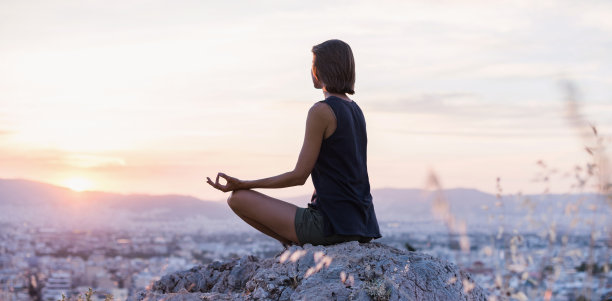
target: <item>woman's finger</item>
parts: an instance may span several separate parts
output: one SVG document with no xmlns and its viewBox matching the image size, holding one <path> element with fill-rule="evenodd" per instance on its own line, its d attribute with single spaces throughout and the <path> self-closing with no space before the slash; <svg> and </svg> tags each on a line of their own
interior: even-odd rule
<svg viewBox="0 0 612 301">
<path fill-rule="evenodd" d="M 224 173 L 219 173 L 219 176 L 226 180 L 225 188 L 227 191 L 232 190 L 230 187 L 231 185 L 235 185 L 235 184 L 237 181 L 237 179 L 233 177 L 229 176 Z"/>
<path fill-rule="evenodd" d="M 214 188 L 219 189 L 215 183 L 209 178 L 207 181 L 208 184 Z"/>
<path fill-rule="evenodd" d="M 232 186 L 237 179 L 234 178 L 223 173 L 219 172 L 216 176 L 214 183 L 210 177 L 206 177 L 207 179 L 207 183 L 216 189 L 225 192 L 232 190 L 233 189 L 229 186 Z M 224 178 L 226 181 L 225 185 L 224 185 L 219 182 L 219 178 Z"/>
<path fill-rule="evenodd" d="M 229 176 L 223 173 L 220 173 L 220 176 L 226 180 L 227 184 L 231 183 L 230 182 L 234 183 L 238 181 L 238 179 L 231 176 Z"/>
<path fill-rule="evenodd" d="M 227 181 L 229 181 L 229 179 L 233 178 L 229 176 L 224 173 L 219 173 L 218 175 Z"/>
<path fill-rule="evenodd" d="M 225 192 L 227 191 L 225 187 L 217 182 L 218 183 L 214 183 L 208 176 L 207 178 L 207 183 L 213 187 L 214 188 L 221 191 Z"/>
<path fill-rule="evenodd" d="M 207 178 L 207 184 L 208 184 L 214 188 L 219 189 L 214 182 L 211 182 L 213 181 L 209 178 Z"/>
</svg>

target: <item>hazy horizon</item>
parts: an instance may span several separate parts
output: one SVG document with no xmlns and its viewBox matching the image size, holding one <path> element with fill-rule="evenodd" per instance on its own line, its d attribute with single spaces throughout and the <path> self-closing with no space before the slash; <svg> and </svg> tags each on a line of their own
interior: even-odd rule
<svg viewBox="0 0 612 301">
<path fill-rule="evenodd" d="M 24 178 L 0 178 L 0 180 L 17 181 L 25 181 L 51 185 L 73 191 L 77 193 L 84 192 L 95 192 L 116 194 L 123 195 L 148 195 L 153 196 L 174 195 L 199 198 L 197 196 L 189 194 L 173 193 L 167 193 L 169 194 L 161 193 L 157 194 L 146 192 L 132 192 L 124 193 L 120 192 L 96 189 L 90 189 L 78 190 L 62 185 L 42 181 Z M 411 190 L 434 191 L 432 188 L 420 187 L 379 187 L 371 190 Z M 465 187 L 444 187 L 444 190 L 472 190 L 484 192 L 475 188 Z M 312 194 L 307 193 L 305 194 L 288 195 L 284 197 L 293 199 L 301 197 L 308 197 Z M 229 195 L 228 191 L 225 198 L 211 199 L 200 199 L 204 201 L 211 201 L 220 202 L 225 201 Z M 264 191 L 272 192 L 280 189 L 257 189 L 260 191 Z M 305 203 L 310 199 L 304 199 Z"/>
<path fill-rule="evenodd" d="M 254 6 L 249 2 L 160 2 L 149 4 L 133 1 L 110 4 L 104 1 L 28 2 L 10 0 L 0 3 L 0 108 L 0 178 L 24 178 L 73 188 L 123 193 L 180 194 L 213 200 L 223 200 L 224 194 L 209 187 L 204 180 L 220 171 L 242 179 L 269 177 L 293 169 L 300 149 L 308 107 L 323 97 L 320 90 L 313 89 L 310 77 L 311 47 L 327 39 L 339 38 L 349 43 L 355 55 L 357 72 L 356 93 L 352 98 L 363 108 L 368 128 L 368 165 L 372 189 L 387 187 L 426 188 L 429 171 L 434 170 L 444 188 L 465 187 L 495 194 L 498 176 L 504 193 L 539 193 L 547 188 L 560 194 L 569 190 L 575 165 L 584 166 L 590 159 L 580 138 L 567 120 L 565 96 L 559 81 L 570 80 L 579 88 L 579 105 L 584 118 L 598 127 L 601 136 L 612 137 L 612 58 L 606 50 L 611 48 L 610 1 L 569 2 L 410 1 L 356 2 L 347 3 L 266 1 Z M 266 191 L 279 198 L 311 194 L 313 188 L 310 180 L 302 187 Z M 541 176 L 540 160 L 559 171 L 548 184 L 532 180 Z"/>
</svg>

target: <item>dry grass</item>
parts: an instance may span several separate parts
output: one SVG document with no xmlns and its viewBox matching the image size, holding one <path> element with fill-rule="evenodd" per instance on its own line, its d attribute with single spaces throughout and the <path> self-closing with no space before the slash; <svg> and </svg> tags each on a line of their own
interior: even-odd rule
<svg viewBox="0 0 612 301">
<path fill-rule="evenodd" d="M 539 170 L 535 180 L 544 186 L 544 195 L 549 194 L 552 181 L 558 177 L 573 177 L 573 183 L 568 188 L 567 195 L 584 195 L 588 192 L 596 192 L 591 199 L 583 197 L 571 202 L 561 209 L 564 215 L 571 219 L 570 230 L 580 226 L 588 226 L 590 230 L 588 246 L 572 249 L 567 230 L 559 231 L 559 221 L 552 217 L 537 216 L 535 210 L 538 204 L 523 194 L 504 195 L 500 178 L 496 178 L 496 203 L 482 208 L 489 217 L 489 226 L 493 229 L 497 228 L 497 235 L 490 235 L 490 245 L 481 248 L 483 254 L 494 262 L 494 283 L 485 284 L 490 288 L 490 300 L 552 300 L 555 284 L 563 273 L 568 271 L 567 266 L 574 260 L 587 257 L 584 266 L 586 274 L 581 291 L 575 298 L 589 300 L 602 298 L 593 292 L 592 287 L 604 288 L 607 281 L 599 275 L 609 272 L 609 251 L 612 240 L 608 216 L 597 213 L 612 208 L 612 184 L 610 180 L 610 162 L 606 152 L 611 139 L 603 137 L 596 126 L 586 120 L 580 111 L 577 89 L 570 81 L 562 82 L 565 99 L 567 121 L 580 138 L 588 162 L 583 165 L 577 165 L 571 170 L 563 173 L 548 165 L 542 160 L 538 161 Z M 438 176 L 432 171 L 428 177 L 427 188 L 434 191 L 434 199 L 432 205 L 434 216 L 445 224 L 449 237 L 449 248 L 454 237 L 459 237 L 459 244 L 462 253 L 470 253 L 470 243 L 465 221 L 454 215 L 449 202 L 444 197 Z M 529 247 L 523 234 L 516 230 L 508 231 L 514 228 L 505 217 L 504 199 L 518 199 L 527 213 L 521 223 L 527 225 L 547 241 L 547 246 L 539 250 Z M 597 262 L 595 254 L 597 239 L 604 234 L 606 239 L 604 260 Z M 551 205 L 547 212 L 552 213 L 559 208 L 555 208 Z M 458 253 L 455 252 L 457 264 L 461 264 Z M 585 217 L 585 208 L 592 213 Z M 604 230 L 597 225 L 605 225 Z M 586 248 L 588 254 L 582 254 Z"/>
</svg>

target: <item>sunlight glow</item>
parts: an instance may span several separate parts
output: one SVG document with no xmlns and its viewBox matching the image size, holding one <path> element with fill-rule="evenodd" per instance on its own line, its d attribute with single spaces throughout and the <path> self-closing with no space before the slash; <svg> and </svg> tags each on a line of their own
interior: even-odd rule
<svg viewBox="0 0 612 301">
<path fill-rule="evenodd" d="M 92 183 L 88 180 L 83 178 L 72 178 L 70 179 L 69 179 L 64 182 L 64 186 L 65 186 L 72 190 L 79 192 L 87 190 L 91 188 L 92 187 Z"/>
</svg>

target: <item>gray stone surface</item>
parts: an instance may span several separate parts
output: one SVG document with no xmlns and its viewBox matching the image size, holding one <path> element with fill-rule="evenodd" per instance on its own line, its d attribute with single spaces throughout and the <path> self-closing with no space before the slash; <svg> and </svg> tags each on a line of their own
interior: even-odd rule
<svg viewBox="0 0 612 301">
<path fill-rule="evenodd" d="M 227 262 L 217 262 L 164 276 L 147 291 L 140 292 L 134 299 L 140 301 L 241 300 L 487 300 L 486 296 L 481 287 L 474 283 L 470 275 L 453 264 L 425 254 L 401 250 L 378 243 L 367 243 L 350 242 L 326 247 L 306 245 L 302 247 L 294 246 L 273 258 L 261 260 L 253 256 L 247 256 Z"/>
</svg>

